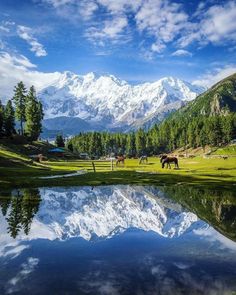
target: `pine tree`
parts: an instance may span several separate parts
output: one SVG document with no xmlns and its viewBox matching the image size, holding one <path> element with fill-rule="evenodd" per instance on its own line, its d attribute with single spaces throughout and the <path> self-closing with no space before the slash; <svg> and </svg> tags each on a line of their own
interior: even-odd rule
<svg viewBox="0 0 236 295">
<path fill-rule="evenodd" d="M 233 116 L 231 115 L 227 115 L 227 116 L 222 118 L 222 125 L 223 139 L 224 143 L 228 143 L 232 140 L 233 136 Z"/>
<path fill-rule="evenodd" d="M 41 122 L 43 118 L 42 104 L 37 99 L 35 90 L 33 86 L 31 86 L 31 87 L 28 94 L 26 99 L 25 114 L 26 123 L 25 124 L 25 133 L 31 141 L 32 140 L 37 140 L 42 130 L 42 124 Z"/>
<path fill-rule="evenodd" d="M 90 132 L 89 147 L 89 151 L 88 149 L 90 156 L 95 156 L 96 154 L 97 149 L 96 144 L 97 146 L 96 137 L 96 132 L 92 132 L 91 134 Z"/>
<path fill-rule="evenodd" d="M 15 106 L 15 114 L 16 118 L 20 123 L 20 132 L 22 136 L 24 133 L 23 125 L 25 121 L 25 116 L 26 98 L 26 89 L 23 83 L 24 82 L 19 82 L 15 88 L 14 89 L 14 94 L 13 99 Z"/>
<path fill-rule="evenodd" d="M 135 137 L 134 133 L 130 133 L 132 134 L 128 134 L 127 138 L 126 151 L 127 155 L 130 157 L 134 157 L 136 154 Z"/>
<path fill-rule="evenodd" d="M 9 100 L 6 105 L 4 112 L 3 128 L 6 135 L 6 136 L 10 136 L 15 133 L 15 115 L 14 108 L 13 108 L 11 100 Z"/>
<path fill-rule="evenodd" d="M 8 212 L 9 207 L 10 209 L 12 194 L 11 196 L 11 191 L 3 191 L 5 192 L 1 192 L 0 205 L 0 206 L 3 216 L 6 216 Z"/>
<path fill-rule="evenodd" d="M 72 141 L 71 141 L 70 142 L 69 141 L 67 145 L 68 151 L 69 149 L 72 153 L 74 150 L 74 149 Z"/>
<path fill-rule="evenodd" d="M 65 147 L 65 142 L 62 135 L 60 134 L 59 133 L 56 137 L 55 144 L 57 147 Z"/>
<path fill-rule="evenodd" d="M 140 129 L 136 132 L 136 136 L 135 140 L 137 155 L 140 156 L 146 153 L 146 145 L 145 134 L 143 130 L 141 129 Z"/>
<path fill-rule="evenodd" d="M 17 196 L 12 197 L 11 205 L 11 209 L 9 214 L 7 218 L 6 219 L 8 223 L 8 233 L 10 233 L 11 237 L 16 238 L 22 227 L 21 228 L 22 210 L 22 198 L 19 192 L 17 192 Z"/>
<path fill-rule="evenodd" d="M 30 230 L 31 224 L 36 213 L 38 212 L 41 199 L 40 193 L 38 189 L 23 189 L 22 192 L 22 211 L 21 220 L 22 228 L 23 228 L 26 235 L 28 235 Z"/>
<path fill-rule="evenodd" d="M 217 115 L 210 117 L 209 126 L 209 134 L 210 144 L 214 146 L 218 146 L 222 140 L 222 129 L 220 117 Z"/>
</svg>

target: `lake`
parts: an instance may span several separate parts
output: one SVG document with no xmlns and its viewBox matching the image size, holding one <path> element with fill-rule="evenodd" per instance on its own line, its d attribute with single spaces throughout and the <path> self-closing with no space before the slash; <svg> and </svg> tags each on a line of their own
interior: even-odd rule
<svg viewBox="0 0 236 295">
<path fill-rule="evenodd" d="M 14 189 L 7 191 L 1 191 L 0 200 L 0 294 L 53 294 L 101 294 L 118 295 L 135 294 L 139 295 L 158 294 L 192 294 L 221 295 L 236 294 L 236 196 L 234 192 L 211 189 L 200 189 L 178 185 L 171 187 L 165 187 L 114 185 L 116 186 L 22 189 Z"/>
</svg>

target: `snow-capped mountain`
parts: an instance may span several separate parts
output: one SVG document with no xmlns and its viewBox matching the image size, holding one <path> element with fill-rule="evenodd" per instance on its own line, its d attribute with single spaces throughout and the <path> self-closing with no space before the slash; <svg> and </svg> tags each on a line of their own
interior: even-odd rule
<svg viewBox="0 0 236 295">
<path fill-rule="evenodd" d="M 188 101 L 192 100 L 205 89 L 172 77 L 166 77 L 152 83 L 146 83 L 138 85 L 132 85 L 111 75 L 105 75 L 101 76 L 91 73 L 83 76 L 77 75 L 71 72 L 64 72 L 48 86 L 40 91 L 39 96 L 44 106 L 45 116 L 44 126 L 48 129 L 62 129 L 67 133 L 76 133 L 82 130 L 106 129 L 111 130 L 117 129 L 128 130 L 137 128 L 144 125 L 148 126 L 163 119 L 168 113 L 179 108 Z"/>
<path fill-rule="evenodd" d="M 19 235 L 20 239 L 30 239 L 44 238 L 52 240 L 56 239 L 65 240 L 74 237 L 80 237 L 86 240 L 90 240 L 96 237 L 105 239 L 121 233 L 131 228 L 140 229 L 146 231 L 154 231 L 159 235 L 168 238 L 178 237 L 189 231 L 196 229 L 201 229 L 207 226 L 204 222 L 199 220 L 195 214 L 185 211 L 181 206 L 166 198 L 162 192 L 155 188 L 149 188 L 129 186 L 94 187 L 96 188 L 87 187 L 63 189 L 64 188 L 42 188 L 40 192 L 42 199 L 39 210 L 33 220 L 29 235 L 25 236 L 23 233 Z M 1 224 L 5 224 L 2 220 Z"/>
</svg>

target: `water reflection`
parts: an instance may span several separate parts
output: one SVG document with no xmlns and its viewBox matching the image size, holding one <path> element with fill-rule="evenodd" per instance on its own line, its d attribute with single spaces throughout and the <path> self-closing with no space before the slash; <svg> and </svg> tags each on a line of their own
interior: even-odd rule
<svg viewBox="0 0 236 295">
<path fill-rule="evenodd" d="M 8 226 L 7 230 L 11 237 L 16 238 L 19 232 L 23 230 L 26 235 L 29 234 L 31 224 L 35 215 L 38 211 L 41 199 L 39 189 L 23 189 L 21 190 L 14 190 L 10 192 L 5 192 L 1 193 L 0 200 L 0 206 L 2 211 L 2 215 L 6 217 L 6 221 L 8 222 Z"/>
<path fill-rule="evenodd" d="M 232 294 L 236 289 L 236 243 L 234 242 L 236 225 L 236 203 L 233 193 L 196 189 L 178 186 L 172 187 L 106 186 L 96 187 L 47 188 L 14 190 L 0 193 L 0 294 L 140 294 Z"/>
<path fill-rule="evenodd" d="M 162 192 L 163 191 L 174 200 L 179 203 L 192 212 L 198 215 L 198 217 L 206 221 L 223 234 L 236 242 L 236 194 L 235 190 L 228 191 L 216 189 L 199 189 L 195 187 L 187 186 L 182 186 L 178 185 L 180 186 L 175 186 L 162 188 Z"/>
<path fill-rule="evenodd" d="M 54 233 L 55 238 L 64 239 L 74 237 L 81 237 L 87 240 L 98 237 L 106 238 L 125 231 L 129 228 L 137 228 L 147 231 L 152 230 L 164 237 L 175 237 L 186 231 L 192 224 L 197 222 L 197 226 L 205 227 L 209 224 L 231 239 L 236 241 L 236 199 L 233 193 L 226 191 L 199 189 L 183 186 L 161 187 L 119 186 L 100 187 L 49 188 L 35 189 L 19 189 L 0 193 L 0 207 L 3 215 L 8 224 L 7 230 L 14 239 L 23 230 L 24 234 L 29 235 L 31 224 L 36 213 L 38 213 L 34 222 L 34 231 L 39 227 L 35 225 L 40 223 L 44 229 Z M 205 220 L 207 224 L 199 220 Z M 38 234 L 34 232 L 33 237 Z"/>
</svg>

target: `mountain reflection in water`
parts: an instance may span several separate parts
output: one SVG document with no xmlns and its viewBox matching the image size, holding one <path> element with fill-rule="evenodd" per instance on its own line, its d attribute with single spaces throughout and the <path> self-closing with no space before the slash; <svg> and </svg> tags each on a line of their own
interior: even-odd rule
<svg viewBox="0 0 236 295">
<path fill-rule="evenodd" d="M 36 189 L 23 189 L 1 192 L 0 203 L 0 294 L 198 294 L 232 294 L 236 289 L 236 210 L 236 201 L 233 193 L 220 191 L 202 190 L 179 186 L 172 187 L 112 186 L 97 187 L 46 188 Z"/>
</svg>

